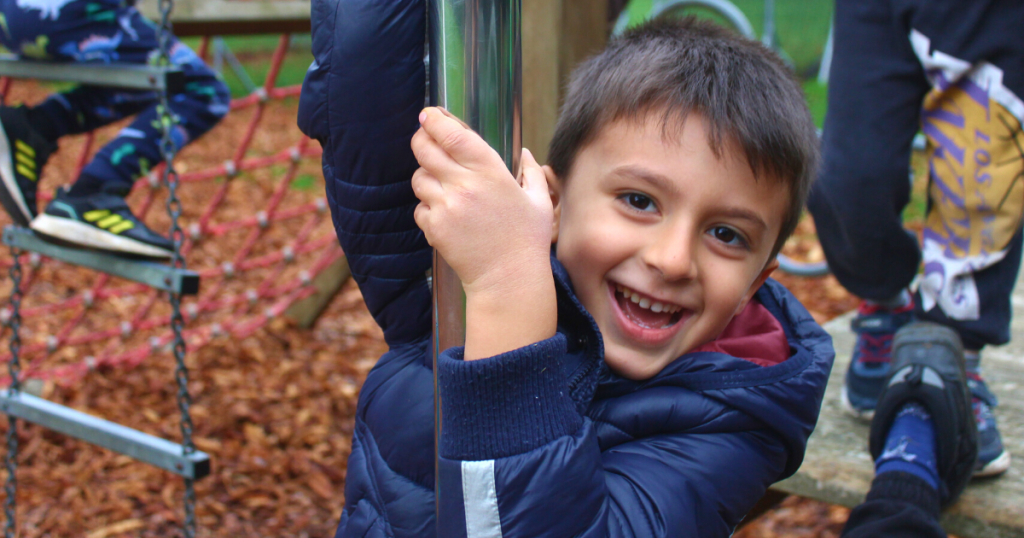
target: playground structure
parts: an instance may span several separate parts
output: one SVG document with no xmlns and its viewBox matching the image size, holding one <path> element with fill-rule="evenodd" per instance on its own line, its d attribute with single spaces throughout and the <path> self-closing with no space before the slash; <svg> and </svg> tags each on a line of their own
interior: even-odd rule
<svg viewBox="0 0 1024 538">
<path fill-rule="evenodd" d="M 283 32 L 266 80 L 250 95 L 233 101 L 229 118 L 238 137 L 221 160 L 193 162 L 186 151 L 181 161 L 190 164 L 180 175 L 185 242 L 191 273 L 178 273 L 170 287 L 187 291 L 196 280 L 203 282 L 195 298 L 183 304 L 184 335 L 190 357 L 229 338 L 242 340 L 289 313 L 309 324 L 347 275 L 322 202 L 319 182 L 313 192 L 290 188 L 299 179 L 318 170 L 319 147 L 303 138 L 279 148 L 258 147 L 260 129 L 266 129 L 267 109 L 298 94 L 298 86 L 278 87 L 275 79 L 289 45 L 288 33 L 308 31 L 308 2 L 177 1 L 175 31 L 179 36 Z M 89 270 L 76 270 L 45 255 L 26 253 L 20 259 L 24 266 L 25 326 L 33 330 L 23 340 L 29 391 L 42 380 L 63 385 L 89 382 L 94 372 L 127 369 L 153 361 L 167 361 L 173 336 L 166 327 L 171 314 L 159 292 L 144 284 L 127 283 Z M 602 46 L 607 34 L 607 1 L 598 0 L 522 0 L 523 62 L 523 144 L 544 160 L 565 78 L 576 62 Z M 810 468 L 784 484 L 781 490 L 849 505 L 857 503 L 867 485 L 855 481 L 838 496 Z M 132 205 L 160 230 L 168 224 L 157 211 L 167 196 L 152 175 L 138 182 Z M 986 517 L 984 497 L 955 516 L 968 522 L 961 535 L 982 537 Z M 47 278 L 60 271 L 72 271 L 88 285 L 60 295 L 46 289 Z M 818 461 L 830 461 L 836 450 L 863 453 L 861 446 L 830 447 L 811 444 Z M 98 325 L 92 317 L 105 310 L 122 316 L 124 322 L 108 327 Z M 210 198 L 190 196 L 191 189 L 216 185 Z M 819 428 L 825 433 L 835 430 L 832 415 L 823 415 Z M 755 513 L 781 499 L 781 493 L 772 491 Z M 198 52 L 209 56 L 215 41 L 205 36 Z M 84 163 L 93 141 L 89 139 L 77 164 Z M 11 258 L 0 257 L 0 270 L 10 270 Z M 1000 492 L 1010 498 L 1020 498 L 1019 490 Z M 97 264 L 111 272 L 117 269 L 105 260 Z M 9 310 L 0 310 L 0 320 L 10 321 Z M 10 335 L 9 327 L 1 327 L 0 339 Z M 335 502 L 340 508 L 341 494 L 338 487 Z M 999 535 L 1018 536 L 1002 529 Z"/>
<path fill-rule="evenodd" d="M 15 535 L 17 448 L 16 417 L 122 453 L 186 478 L 184 535 L 195 536 L 193 481 L 210 473 L 210 459 L 193 445 L 185 351 L 194 352 L 219 337 L 245 338 L 282 314 L 308 327 L 347 277 L 347 268 L 326 216 L 326 201 L 310 192 L 295 194 L 293 185 L 301 169 L 311 181 L 310 170 L 318 170 L 319 148 L 302 136 L 270 153 L 254 144 L 267 106 L 298 95 L 299 86 L 279 88 L 275 84 L 290 43 L 289 34 L 281 35 L 264 83 L 250 95 L 232 102 L 233 115 L 249 115 L 240 139 L 222 161 L 178 175 L 169 143 L 164 145 L 169 165 L 156 168 L 137 182 L 131 199 L 141 200 L 137 213 L 141 219 L 165 221 L 151 209 L 166 206 L 180 255 L 168 266 L 48 244 L 23 229 L 8 226 L 2 238 L 12 249 L 12 258 L 0 258 L 2 269 L 11 274 L 11 300 L 0 309 L 1 335 L 11 338 L 10 352 L 0 356 L 10 367 L 10 390 L 3 394 L 3 409 L 9 416 L 5 535 Z M 133 368 L 153 356 L 155 361 L 169 350 L 175 358 L 182 437 L 180 445 L 55 404 L 30 393 L 44 381 L 65 385 L 83 382 L 91 371 L 113 368 Z M 131 66 L 61 66 L 3 58 L 0 73 L 12 76 L 155 90 L 164 100 L 181 85 L 173 69 Z M 63 263 L 98 270 L 92 285 L 60 300 L 35 299 L 33 291 L 46 286 L 45 275 Z M 183 26 L 176 34 L 267 31 L 275 21 L 243 18 L 234 24 L 193 16 L 186 10 Z M 239 186 L 266 172 L 280 177 L 270 188 L 238 193 Z M 132 311 L 118 323 L 103 323 L 96 313 L 119 303 Z M 75 170 L 64 177 L 75 177 L 91 155 L 96 136 L 92 133 L 86 136 Z M 219 184 L 210 197 L 198 200 L 188 194 L 190 184 Z M 239 218 L 221 218 L 222 208 L 238 205 L 239 197 L 249 206 Z M 305 14 L 281 25 L 284 30 L 308 30 L 308 3 Z M 198 263 L 198 271 L 185 270 L 183 260 L 190 257 Z M 211 39 L 204 36 L 197 52 L 206 56 Z M 6 96 L 11 92 L 11 78 L 4 78 L 0 90 Z M 160 15 L 165 22 L 172 5 L 162 1 Z M 169 311 L 158 298 L 167 291 L 172 300 Z M 198 295 L 197 301 L 181 303 L 181 296 Z M 137 282 L 125 286 L 111 275 Z M 44 204 L 52 189 L 40 192 Z"/>
</svg>

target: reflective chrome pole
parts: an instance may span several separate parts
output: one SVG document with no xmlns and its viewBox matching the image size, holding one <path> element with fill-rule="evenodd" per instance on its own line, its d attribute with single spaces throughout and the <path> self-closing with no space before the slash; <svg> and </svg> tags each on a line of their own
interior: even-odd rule
<svg viewBox="0 0 1024 538">
<path fill-rule="evenodd" d="M 521 151 L 521 0 L 429 0 L 430 101 L 432 105 L 444 107 L 469 125 L 501 154 L 510 170 L 517 176 Z M 440 403 L 438 395 L 436 360 L 440 352 L 451 347 L 463 345 L 465 341 L 465 295 L 457 276 L 435 251 L 433 273 L 435 405 L 435 456 L 440 433 Z"/>
</svg>

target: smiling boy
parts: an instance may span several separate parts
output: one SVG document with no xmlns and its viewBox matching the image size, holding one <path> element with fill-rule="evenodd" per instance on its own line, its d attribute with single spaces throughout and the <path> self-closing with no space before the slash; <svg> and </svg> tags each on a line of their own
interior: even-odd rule
<svg viewBox="0 0 1024 538">
<path fill-rule="evenodd" d="M 440 109 L 421 110 L 423 5 L 417 1 L 374 2 L 326 0 L 314 3 L 314 21 L 315 62 L 307 77 L 300 106 L 300 125 L 325 146 L 324 167 L 336 229 L 356 278 L 390 348 L 369 374 L 360 395 L 346 480 L 346 500 L 337 536 L 727 536 L 772 483 L 796 472 L 817 417 L 833 356 L 830 339 L 786 290 L 769 279 L 777 251 L 795 226 L 817 159 L 815 134 L 800 91 L 782 63 L 762 46 L 696 21 L 650 23 L 619 39 L 575 72 L 552 144 L 549 166 L 540 167 L 526 150 L 519 182 L 481 138 Z M 437 360 L 442 422 L 437 477 L 434 462 L 429 288 L 425 277 L 431 257 L 429 240 L 462 279 L 467 299 L 467 345 L 445 351 Z"/>
</svg>

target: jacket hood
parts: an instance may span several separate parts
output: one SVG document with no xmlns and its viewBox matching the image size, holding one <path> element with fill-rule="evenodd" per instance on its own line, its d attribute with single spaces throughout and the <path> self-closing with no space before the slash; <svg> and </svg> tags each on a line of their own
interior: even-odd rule
<svg viewBox="0 0 1024 538">
<path fill-rule="evenodd" d="M 788 359 L 772 366 L 760 366 L 745 359 L 714 351 L 696 351 L 683 354 L 650 380 L 634 381 L 615 375 L 603 361 L 603 345 L 598 352 L 601 358 L 596 398 L 603 400 L 657 387 L 680 388 L 695 392 L 741 412 L 781 436 L 791 455 L 782 478 L 796 472 L 802 460 L 807 440 L 816 424 L 825 389 L 835 356 L 831 338 L 802 305 L 785 287 L 769 278 L 754 297 L 780 324 L 791 349 Z M 585 329 L 594 337 L 584 339 L 601 344 L 600 334 L 596 323 L 576 297 L 564 266 L 552 255 L 552 265 L 560 298 L 559 323 Z M 672 406 L 673 402 L 660 402 Z"/>
</svg>

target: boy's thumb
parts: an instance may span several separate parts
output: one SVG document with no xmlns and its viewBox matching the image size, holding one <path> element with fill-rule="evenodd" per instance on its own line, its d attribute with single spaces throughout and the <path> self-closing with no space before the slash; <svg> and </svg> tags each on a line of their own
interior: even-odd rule
<svg viewBox="0 0 1024 538">
<path fill-rule="evenodd" d="M 546 177 L 542 169 L 528 149 L 523 148 L 520 162 L 522 178 L 522 186 L 531 196 L 538 194 L 547 197 L 548 193 Z"/>
</svg>

